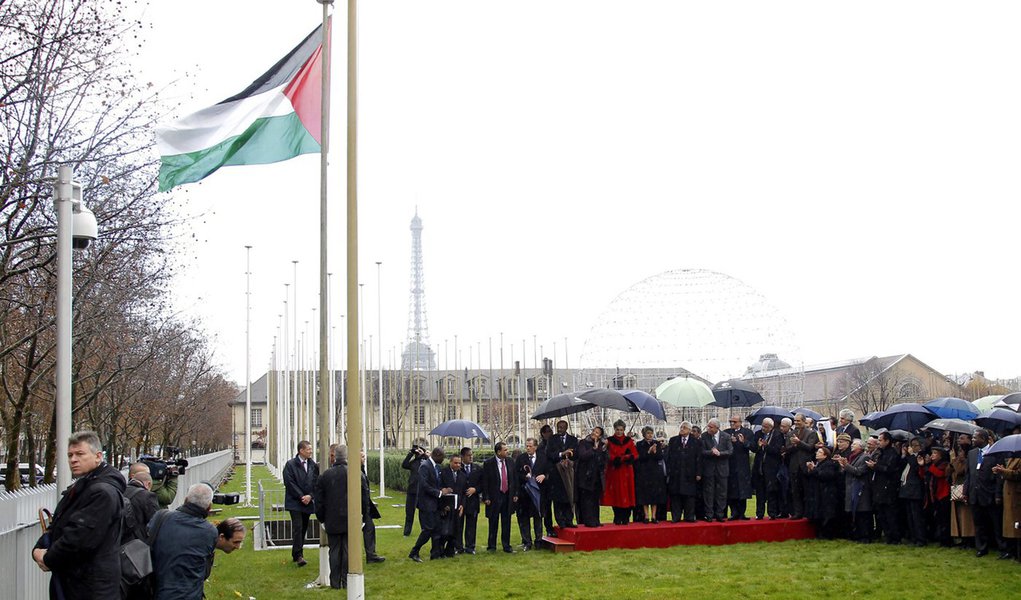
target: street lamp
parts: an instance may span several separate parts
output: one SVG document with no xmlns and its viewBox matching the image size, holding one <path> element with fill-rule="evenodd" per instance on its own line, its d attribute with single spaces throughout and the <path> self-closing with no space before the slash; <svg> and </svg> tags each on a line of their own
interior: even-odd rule
<svg viewBox="0 0 1021 600">
<path fill-rule="evenodd" d="M 98 235 L 98 226 L 94 214 L 82 204 L 82 186 L 73 180 L 73 169 L 69 166 L 60 166 L 54 186 L 53 196 L 57 217 L 57 285 L 56 308 L 56 429 L 57 481 L 58 489 L 66 489 L 71 483 L 70 467 L 63 458 L 67 453 L 72 421 L 71 376 L 72 308 L 72 249 L 85 249 Z"/>
</svg>

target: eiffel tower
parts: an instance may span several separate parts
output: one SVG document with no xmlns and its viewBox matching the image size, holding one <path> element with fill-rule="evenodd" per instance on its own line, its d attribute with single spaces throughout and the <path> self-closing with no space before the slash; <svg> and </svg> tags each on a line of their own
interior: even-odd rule
<svg viewBox="0 0 1021 600">
<path fill-rule="evenodd" d="M 407 340 L 402 351 L 402 369 L 411 371 L 416 370 L 436 370 L 434 350 L 430 347 L 425 302 L 422 236 L 423 226 L 416 209 L 410 228 L 412 233 L 411 278 L 411 288 Z"/>
</svg>

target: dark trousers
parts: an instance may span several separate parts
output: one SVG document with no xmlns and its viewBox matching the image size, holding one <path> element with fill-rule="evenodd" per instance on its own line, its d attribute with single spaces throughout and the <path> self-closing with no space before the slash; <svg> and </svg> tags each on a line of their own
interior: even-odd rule
<svg viewBox="0 0 1021 600">
<path fill-rule="evenodd" d="M 560 528 L 569 527 L 573 525 L 574 521 L 572 513 L 572 508 L 570 502 L 560 502 L 554 501 L 553 503 L 556 522 Z"/>
<path fill-rule="evenodd" d="M 683 516 L 683 520 L 690 522 L 694 522 L 697 518 L 695 513 L 696 499 L 694 495 L 671 495 L 670 501 L 672 512 L 672 521 L 676 523 L 681 521 Z"/>
<path fill-rule="evenodd" d="M 932 507 L 933 531 L 933 537 L 941 546 L 948 547 L 952 544 L 950 533 L 950 518 L 951 502 L 949 497 L 942 500 L 938 500 L 934 502 Z"/>
<path fill-rule="evenodd" d="M 367 557 L 371 557 L 376 555 L 376 529 L 372 518 L 366 519 L 362 530 L 364 547 L 365 552 Z"/>
<path fill-rule="evenodd" d="M 463 520 L 463 548 L 466 550 L 475 550 L 478 516 L 478 512 L 470 513 L 466 511 Z"/>
<path fill-rule="evenodd" d="M 757 482 L 755 491 L 756 499 L 756 517 L 760 519 L 767 515 L 771 518 L 776 518 L 781 515 L 779 486 L 775 483 L 771 486 L 763 482 Z"/>
<path fill-rule="evenodd" d="M 895 504 L 877 504 L 875 508 L 877 522 L 881 528 L 888 544 L 898 544 L 901 540 L 901 536 L 898 515 L 898 506 Z"/>
<path fill-rule="evenodd" d="M 511 513 L 511 499 L 509 495 L 498 492 L 495 498 L 492 499 L 491 505 L 487 507 L 487 514 L 489 523 L 488 542 L 487 549 L 491 550 L 496 548 L 496 541 L 498 529 L 499 528 L 502 545 L 504 550 L 511 549 L 510 539 Z"/>
<path fill-rule="evenodd" d="M 292 535 L 292 560 L 296 560 L 303 556 L 303 547 L 306 534 L 309 526 L 310 514 L 299 511 L 289 511 L 291 519 Z"/>
<path fill-rule="evenodd" d="M 439 527 L 439 518 L 436 511 L 424 510 L 419 510 L 419 520 L 421 532 L 409 555 L 419 555 L 421 549 L 427 542 L 431 542 L 430 555 L 431 559 L 439 558 L 442 554 L 442 540 Z"/>
<path fill-rule="evenodd" d="M 990 542 L 995 543 L 997 549 L 1001 552 L 1007 552 L 1007 545 L 1002 533 L 1002 523 L 1003 515 L 1001 506 L 993 504 L 988 506 L 976 505 L 971 505 L 975 530 L 975 549 L 980 552 L 988 552 L 990 548 Z"/>
<path fill-rule="evenodd" d="M 628 524 L 633 511 L 633 507 L 612 507 L 614 518 L 614 524 L 621 525 L 626 525 Z"/>
<path fill-rule="evenodd" d="M 330 582 L 330 586 L 337 589 L 346 587 L 346 578 L 348 573 L 347 532 L 340 534 L 327 534 L 329 548 Z"/>
<path fill-rule="evenodd" d="M 522 541 L 525 546 L 530 546 L 535 542 L 541 541 L 542 535 L 542 529 L 543 525 L 539 509 L 535 506 L 529 498 L 526 491 L 523 498 L 519 497 L 521 501 L 517 513 L 517 521 Z"/>
<path fill-rule="evenodd" d="M 704 513 L 706 519 L 721 519 L 725 517 L 726 511 L 726 499 L 728 480 L 727 476 L 710 472 L 702 478 L 703 490 Z"/>
<path fill-rule="evenodd" d="M 600 491 L 579 489 L 577 498 L 579 514 L 579 522 L 588 527 L 596 527 L 600 526 Z"/>
<path fill-rule="evenodd" d="M 417 503 L 417 493 L 409 493 L 406 498 L 405 511 L 405 519 L 403 533 L 404 536 L 410 536 L 413 530 L 414 520 Z"/>
<path fill-rule="evenodd" d="M 790 487 L 789 504 L 788 508 L 792 518 L 801 518 L 805 516 L 804 497 L 805 497 L 804 474 L 795 469 L 791 469 L 790 476 Z"/>
<path fill-rule="evenodd" d="M 730 519 L 746 519 L 747 499 L 728 499 L 728 506 L 730 515 Z"/>
<path fill-rule="evenodd" d="M 901 500 L 904 507 L 908 534 L 915 545 L 921 546 L 927 543 L 926 527 L 923 510 L 923 500 Z"/>
<path fill-rule="evenodd" d="M 870 543 L 873 536 L 873 516 L 872 512 L 859 511 L 851 513 L 853 521 L 853 528 L 852 539 L 857 542 Z"/>
<path fill-rule="evenodd" d="M 540 511 L 542 519 L 547 535 L 551 535 L 553 531 L 553 512 L 552 501 L 550 497 L 550 491 L 548 483 L 540 486 Z"/>
</svg>

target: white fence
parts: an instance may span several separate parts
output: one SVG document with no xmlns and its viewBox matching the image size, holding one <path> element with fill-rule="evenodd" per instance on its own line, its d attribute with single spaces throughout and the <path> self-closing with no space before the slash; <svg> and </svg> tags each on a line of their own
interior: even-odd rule
<svg viewBox="0 0 1021 600">
<path fill-rule="evenodd" d="M 38 518 L 38 509 L 45 508 L 54 511 L 60 495 L 54 483 L 31 488 L 24 488 L 11 493 L 0 491 L 0 577 L 4 590 L 1 597 L 31 600 L 45 600 L 48 596 L 49 574 L 41 571 L 31 557 L 31 551 L 41 533 Z M 208 481 L 217 486 L 232 463 L 230 449 L 189 459 L 189 466 L 178 481 L 178 494 L 171 508 L 179 506 L 189 486 L 200 481 Z"/>
</svg>

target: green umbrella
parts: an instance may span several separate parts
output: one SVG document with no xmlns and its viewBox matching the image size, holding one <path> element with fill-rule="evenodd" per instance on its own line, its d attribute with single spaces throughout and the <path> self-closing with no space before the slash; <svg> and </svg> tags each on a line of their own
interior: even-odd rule
<svg viewBox="0 0 1021 600">
<path fill-rule="evenodd" d="M 992 409 L 996 403 L 1004 397 L 1004 395 L 989 395 L 978 399 L 973 402 L 980 412 L 986 412 Z"/>
<path fill-rule="evenodd" d="M 697 379 L 681 376 L 666 381 L 656 388 L 656 396 L 659 400 L 680 408 L 701 408 L 715 401 L 711 388 Z"/>
</svg>

